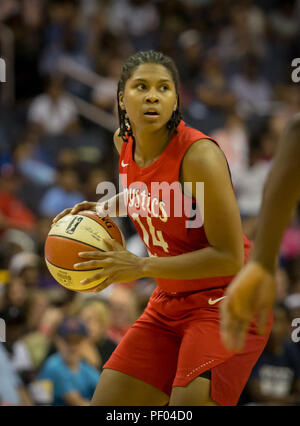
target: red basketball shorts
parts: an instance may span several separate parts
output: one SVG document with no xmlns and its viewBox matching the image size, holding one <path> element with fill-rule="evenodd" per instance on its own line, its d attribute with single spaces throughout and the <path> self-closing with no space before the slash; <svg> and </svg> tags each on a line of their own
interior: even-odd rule
<svg viewBox="0 0 300 426">
<path fill-rule="evenodd" d="M 236 405 L 253 367 L 266 345 L 272 326 L 272 318 L 270 315 L 267 336 L 260 336 L 255 333 L 255 320 L 251 325 L 243 351 L 238 354 L 227 350 L 222 343 L 220 332 L 219 303 L 218 299 L 223 297 L 225 289 L 221 288 L 195 292 L 171 294 L 162 291 L 158 286 L 154 291 L 144 312 L 125 335 L 108 361 L 103 367 L 116 370 L 132 376 L 152 385 L 170 395 L 173 387 L 179 386 L 184 387 L 205 371 L 211 370 L 211 399 L 220 405 Z"/>
</svg>

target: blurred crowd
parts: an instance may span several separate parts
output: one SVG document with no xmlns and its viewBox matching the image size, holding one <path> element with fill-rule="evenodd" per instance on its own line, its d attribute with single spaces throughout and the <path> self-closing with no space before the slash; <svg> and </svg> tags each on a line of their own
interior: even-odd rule
<svg viewBox="0 0 300 426">
<path fill-rule="evenodd" d="M 127 330 L 144 309 L 156 283 L 149 279 L 115 285 L 98 294 L 84 295 L 69 291 L 58 285 L 50 275 L 43 259 L 44 244 L 53 217 L 62 210 L 84 200 L 97 201 L 96 187 L 102 181 L 112 181 L 118 185 L 117 157 L 112 141 L 116 112 L 116 91 L 123 61 L 137 50 L 157 49 L 172 57 L 178 66 L 181 78 L 180 97 L 184 121 L 217 139 L 227 157 L 246 235 L 253 240 L 265 181 L 281 134 L 288 120 L 300 110 L 300 84 L 292 81 L 292 60 L 300 57 L 300 0 L 109 0 L 2 0 L 0 10 L 0 57 L 13 52 L 13 61 L 7 61 L 7 83 L 1 83 L 0 102 L 0 316 L 6 323 L 6 343 L 0 343 L 0 405 L 86 405 L 92 396 L 103 365 Z M 276 278 L 277 289 L 274 325 L 269 343 L 256 365 L 239 404 L 300 405 L 300 344 L 291 341 L 292 320 L 300 317 L 300 212 L 299 208 L 284 235 Z M 126 238 L 128 249 L 141 256 L 147 255 L 128 218 L 116 220 Z"/>
</svg>

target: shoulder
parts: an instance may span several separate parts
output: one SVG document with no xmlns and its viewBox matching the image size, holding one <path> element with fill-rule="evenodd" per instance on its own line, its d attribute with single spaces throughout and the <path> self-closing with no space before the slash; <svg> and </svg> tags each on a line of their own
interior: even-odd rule
<svg viewBox="0 0 300 426">
<path fill-rule="evenodd" d="M 122 145 L 124 141 L 123 141 L 122 137 L 119 136 L 120 129 L 118 128 L 115 132 L 113 137 L 114 143 L 115 146 L 119 154 L 121 153 Z"/>
<path fill-rule="evenodd" d="M 199 139 L 199 140 L 204 138 L 207 137 L 205 134 L 198 129 L 195 128 L 186 123 L 182 119 L 177 128 L 178 136 L 183 138 L 186 139 L 190 139 L 194 140 Z"/>
<path fill-rule="evenodd" d="M 222 169 L 227 170 L 227 163 L 224 155 L 220 148 L 212 141 L 204 138 L 196 141 L 189 147 L 185 155 L 183 160 L 182 167 L 183 173 L 194 172 L 192 171 L 197 170 L 198 174 L 204 175 L 211 174 L 214 170 L 218 169 Z"/>
</svg>

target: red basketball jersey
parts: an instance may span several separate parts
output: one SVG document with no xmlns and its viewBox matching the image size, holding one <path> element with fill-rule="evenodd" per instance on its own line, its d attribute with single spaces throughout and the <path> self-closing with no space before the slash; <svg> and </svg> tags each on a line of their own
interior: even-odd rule
<svg viewBox="0 0 300 426">
<path fill-rule="evenodd" d="M 189 147 L 196 141 L 202 139 L 208 139 L 216 144 L 214 140 L 197 130 L 187 126 L 185 122 L 181 121 L 168 144 L 160 156 L 150 166 L 142 168 L 138 166 L 134 160 L 134 140 L 130 137 L 122 145 L 119 166 L 121 180 L 127 199 L 127 212 L 148 250 L 149 255 L 158 256 L 174 256 L 204 248 L 209 246 L 199 210 L 196 206 L 195 199 L 184 194 L 179 180 L 181 164 L 184 156 Z M 159 287 L 168 292 L 179 292 L 192 291 L 217 287 L 224 287 L 232 281 L 233 276 L 217 276 L 217 277 L 182 280 L 157 278 L 156 281 Z M 245 261 L 249 258 L 250 243 L 244 235 Z"/>
</svg>

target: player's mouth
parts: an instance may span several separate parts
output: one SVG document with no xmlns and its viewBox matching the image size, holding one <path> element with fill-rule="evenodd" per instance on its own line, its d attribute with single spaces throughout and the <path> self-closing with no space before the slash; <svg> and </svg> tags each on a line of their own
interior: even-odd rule
<svg viewBox="0 0 300 426">
<path fill-rule="evenodd" d="M 159 116 L 159 113 L 157 111 L 153 110 L 149 110 L 145 112 L 144 115 L 147 119 L 147 120 L 151 121 L 155 121 Z"/>
</svg>

